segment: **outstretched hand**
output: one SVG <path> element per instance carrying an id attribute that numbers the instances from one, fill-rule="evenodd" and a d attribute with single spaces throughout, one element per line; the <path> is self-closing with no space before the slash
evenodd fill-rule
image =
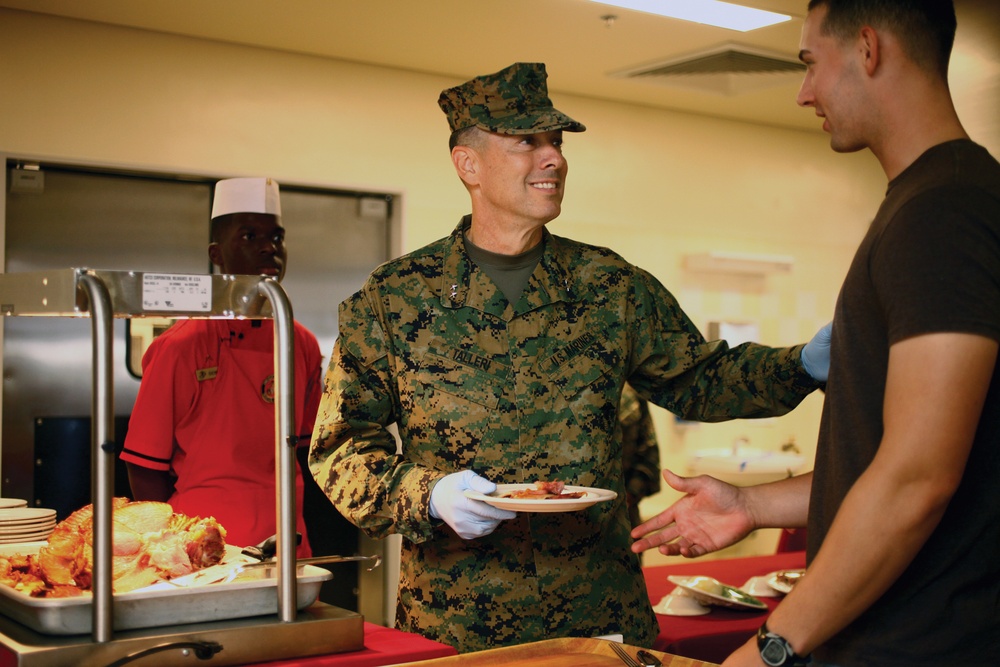
<path id="1" fill-rule="evenodd" d="M 639 553 L 655 547 L 664 555 L 700 556 L 733 544 L 749 534 L 754 528 L 753 518 L 746 507 L 741 489 L 705 475 L 691 478 L 681 477 L 666 469 L 662 472 L 664 480 L 674 489 L 686 494 L 663 512 L 633 529 L 630 535 L 638 540 L 631 546 L 632 552 Z"/>

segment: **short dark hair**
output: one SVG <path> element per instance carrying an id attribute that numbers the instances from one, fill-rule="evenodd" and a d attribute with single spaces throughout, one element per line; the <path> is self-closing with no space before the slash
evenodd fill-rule
<path id="1" fill-rule="evenodd" d="M 819 6 L 826 6 L 828 12 L 821 27 L 822 33 L 843 40 L 854 38 L 865 25 L 890 31 L 900 42 L 908 57 L 925 70 L 932 72 L 947 80 L 948 67 L 957 25 L 953 0 L 810 0 L 808 7 L 810 11 Z"/>
<path id="2" fill-rule="evenodd" d="M 474 125 L 456 131 L 451 134 L 449 140 L 449 151 L 460 145 L 465 146 L 469 146 L 475 148 L 482 144 L 482 138 L 480 134 L 481 130 Z"/>

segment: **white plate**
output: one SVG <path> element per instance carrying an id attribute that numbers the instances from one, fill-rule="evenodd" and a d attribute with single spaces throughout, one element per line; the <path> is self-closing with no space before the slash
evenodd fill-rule
<path id="1" fill-rule="evenodd" d="M 670 575 L 667 580 L 689 593 L 702 604 L 720 606 L 739 609 L 768 610 L 767 605 L 763 602 L 739 589 L 721 583 L 711 577 L 697 576 L 684 576 Z"/>
<path id="2" fill-rule="evenodd" d="M 10 544 L 11 543 L 43 541 L 48 541 L 52 533 L 52 529 L 39 531 L 0 535 L 0 543 Z"/>
<path id="3" fill-rule="evenodd" d="M 3 526 L 0 530 L 0 536 L 6 536 L 28 532 L 39 532 L 44 530 L 53 531 L 56 525 L 54 521 L 50 523 L 38 523 L 11 525 Z"/>
<path id="4" fill-rule="evenodd" d="M 805 569 L 792 569 L 777 571 L 766 576 L 768 585 L 776 591 L 783 594 L 787 594 L 791 591 L 795 584 L 805 573 Z"/>
<path id="5" fill-rule="evenodd" d="M 27 507 L 27 501 L 23 499 L 13 498 L 0 498 L 0 509 Z"/>
<path id="6" fill-rule="evenodd" d="M 46 526 L 23 526 L 16 529 L 11 528 L 0 532 L 0 538 L 8 539 L 14 537 L 30 534 L 44 533 L 47 535 L 53 533 L 55 526 L 53 525 Z"/>
<path id="7" fill-rule="evenodd" d="M 47 544 L 47 539 L 51 534 L 51 530 L 32 533 L 25 533 L 18 535 L 4 536 L 0 536 L 0 544 L 16 544 L 28 542 L 43 541 Z"/>
<path id="8" fill-rule="evenodd" d="M 18 522 L 0 523 L 0 535 L 8 533 L 14 533 L 28 531 L 34 531 L 47 528 L 52 530 L 56 525 L 54 518 L 53 520 L 25 522 Z"/>
<path id="9" fill-rule="evenodd" d="M 51 517 L 39 516 L 34 518 L 12 519 L 0 519 L 0 530 L 11 528 L 15 529 L 19 526 L 28 525 L 53 525 L 57 524 L 56 515 L 49 516 Z M 8 511 L 10 510 L 0 510 L 0 512 Z"/>
<path id="10" fill-rule="evenodd" d="M 524 512 L 566 512 L 580 510 L 600 502 L 611 500 L 617 497 L 617 493 L 604 489 L 574 486 L 564 486 L 563 493 L 585 492 L 584 496 L 577 498 L 562 499 L 558 498 L 547 499 L 527 498 L 504 498 L 503 495 L 522 490 L 535 488 L 535 484 L 498 484 L 495 494 L 488 495 L 470 490 L 464 492 L 465 496 L 471 499 L 482 501 L 500 509 Z"/>
<path id="11" fill-rule="evenodd" d="M 45 508 L 33 508 L 23 507 L 21 508 L 0 509 L 0 525 L 10 525 L 24 523 L 40 523 L 49 521 L 56 517 L 56 510 Z"/>

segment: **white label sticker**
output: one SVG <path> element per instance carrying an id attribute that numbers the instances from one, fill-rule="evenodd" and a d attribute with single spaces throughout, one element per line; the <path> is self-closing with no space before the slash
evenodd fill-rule
<path id="1" fill-rule="evenodd" d="M 142 300 L 143 310 L 181 312 L 207 312 L 211 310 L 212 296 L 212 278 L 207 275 L 174 275 L 145 273 L 143 277 Z"/>

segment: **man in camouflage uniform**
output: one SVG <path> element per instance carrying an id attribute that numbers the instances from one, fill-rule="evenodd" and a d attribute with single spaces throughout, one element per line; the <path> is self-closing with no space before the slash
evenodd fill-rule
<path id="1" fill-rule="evenodd" d="M 643 396 L 685 418 L 708 421 L 783 414 L 819 385 L 802 369 L 802 347 L 775 349 L 746 344 L 730 351 L 724 342 L 706 342 L 659 281 L 613 252 L 551 235 L 543 226 L 559 214 L 567 169 L 561 150 L 562 131 L 581 132 L 585 127 L 553 108 L 546 91 L 544 64 L 520 64 L 442 92 L 439 102 L 451 125 L 452 162 L 471 195 L 472 209 L 451 235 L 376 269 L 361 290 L 339 306 L 340 334 L 334 349 L 310 454 L 310 469 L 338 510 L 372 537 L 403 535 L 396 626 L 451 645 L 464 652 L 554 637 L 623 633 L 628 643 L 650 647 L 658 633 L 632 542 L 624 494 L 618 405 L 626 379 Z M 466 497 L 464 491 L 492 492 L 496 483 L 530 483 L 540 479 L 617 491 L 617 499 L 568 513 L 512 513 Z M 401 449 L 386 428 L 397 423 Z"/>

